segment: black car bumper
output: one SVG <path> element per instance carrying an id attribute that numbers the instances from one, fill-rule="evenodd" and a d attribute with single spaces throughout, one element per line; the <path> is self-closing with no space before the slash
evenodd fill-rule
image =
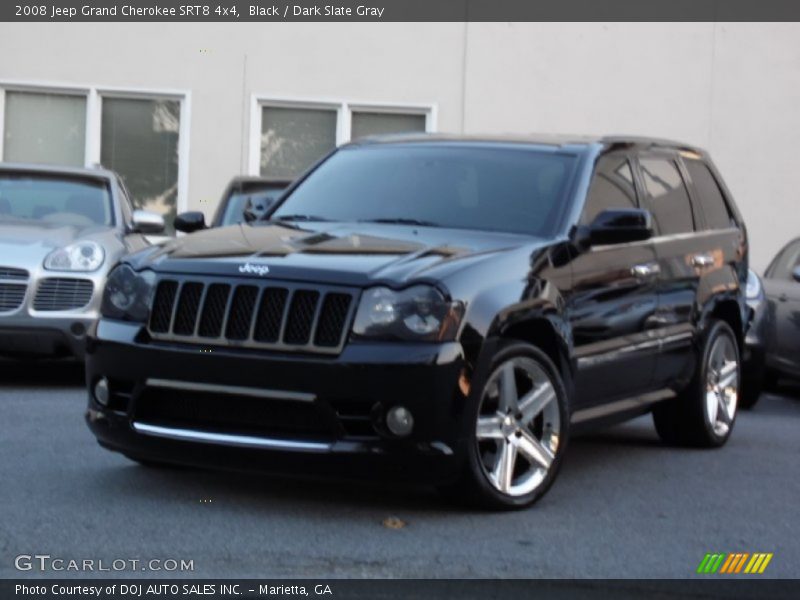
<path id="1" fill-rule="evenodd" d="M 86 369 L 89 399 L 86 421 L 102 446 L 141 460 L 161 461 L 205 467 L 305 475 L 399 480 L 443 484 L 458 475 L 463 455 L 466 397 L 465 362 L 460 344 L 352 343 L 335 357 L 152 343 L 137 325 L 100 320 L 88 339 Z M 386 410 L 401 405 L 409 410 L 415 419 L 412 433 L 402 438 L 392 435 L 385 424 Z M 92 390 L 102 377 L 108 381 L 109 392 L 106 406 L 98 403 Z"/>

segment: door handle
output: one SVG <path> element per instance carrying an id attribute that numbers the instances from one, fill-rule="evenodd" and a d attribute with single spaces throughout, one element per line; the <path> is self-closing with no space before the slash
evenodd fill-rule
<path id="1" fill-rule="evenodd" d="M 660 267 L 658 263 L 645 263 L 634 265 L 631 269 L 631 273 L 634 277 L 641 278 L 651 277 L 660 273 Z"/>
<path id="2" fill-rule="evenodd" d="M 693 266 L 700 268 L 708 267 L 714 265 L 714 257 L 709 254 L 697 254 L 692 257 L 692 262 Z"/>

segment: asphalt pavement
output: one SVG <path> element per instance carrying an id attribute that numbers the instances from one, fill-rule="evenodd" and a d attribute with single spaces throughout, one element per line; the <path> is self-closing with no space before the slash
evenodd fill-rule
<path id="1" fill-rule="evenodd" d="M 135 576 L 136 572 L 17 571 L 14 557 L 40 554 L 71 561 L 192 560 L 193 572 L 146 572 L 146 576 L 233 577 L 432 577 L 691 578 L 706 552 L 770 552 L 775 554 L 763 577 L 799 577 L 800 568 L 800 392 L 764 396 L 753 412 L 740 413 L 731 441 L 720 450 L 686 450 L 661 445 L 648 416 L 572 442 L 558 480 L 545 498 L 529 511 L 491 513 L 455 508 L 428 489 L 293 480 L 191 470 L 146 468 L 99 447 L 83 422 L 85 399 L 80 366 L 38 362 L 24 367 L 6 362 L 0 370 L 0 577 Z"/>

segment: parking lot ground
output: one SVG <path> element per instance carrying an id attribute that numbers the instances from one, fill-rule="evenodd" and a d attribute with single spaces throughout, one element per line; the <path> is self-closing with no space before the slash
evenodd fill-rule
<path id="1" fill-rule="evenodd" d="M 80 368 L 70 364 L 36 363 L 23 367 L 9 363 L 0 365 L 0 578 L 38 576 L 42 573 L 16 571 L 13 560 L 17 555 L 42 553 L 66 559 L 192 560 L 195 570 L 182 573 L 146 572 L 145 576 L 238 577 L 441 577 L 690 578 L 707 552 L 771 552 L 775 555 L 763 577 L 797 577 L 800 573 L 800 399 L 787 395 L 766 395 L 752 412 L 740 413 L 730 444 L 719 450 L 688 450 L 662 446 L 648 416 L 572 442 L 561 475 L 547 496 L 531 510 L 507 513 L 487 513 L 450 506 L 432 490 L 283 479 L 185 469 L 150 469 L 99 448 L 83 422 L 85 399 Z M 47 576 L 98 576 L 104 573 L 51 572 Z"/>

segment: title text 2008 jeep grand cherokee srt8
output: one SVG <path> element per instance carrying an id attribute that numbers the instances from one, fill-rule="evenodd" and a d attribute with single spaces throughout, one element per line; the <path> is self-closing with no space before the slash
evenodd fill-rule
<path id="1" fill-rule="evenodd" d="M 668 442 L 712 447 L 724 444 L 733 428 L 739 390 L 741 345 L 748 318 L 744 297 L 748 252 L 746 233 L 739 214 L 715 168 L 702 151 L 667 141 L 619 138 L 454 138 L 433 136 L 385 138 L 350 144 L 337 150 L 296 181 L 264 221 L 200 232 L 126 258 L 108 278 L 101 318 L 87 344 L 88 424 L 102 445 L 140 461 L 323 475 L 385 477 L 431 483 L 495 507 L 520 507 L 536 501 L 553 482 L 573 430 L 589 424 L 610 423 L 652 410 L 658 434 Z"/>

